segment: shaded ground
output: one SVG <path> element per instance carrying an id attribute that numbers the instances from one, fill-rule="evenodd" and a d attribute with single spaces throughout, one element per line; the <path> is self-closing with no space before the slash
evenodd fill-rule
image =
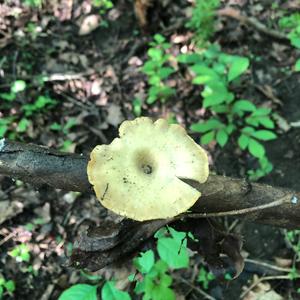
<path id="1" fill-rule="evenodd" d="M 11 1 L 7 6 L 0 6 L 0 11 L 5 18 L 0 18 L 0 93 L 9 92 L 11 83 L 19 79 L 26 80 L 27 89 L 19 94 L 13 103 L 0 99 L 0 121 L 8 120 L 5 136 L 27 142 L 32 142 L 73 152 L 88 153 L 96 144 L 109 143 L 117 134 L 117 129 L 122 120 L 134 118 L 132 101 L 136 96 L 142 99 L 142 114 L 154 117 L 175 118 L 177 122 L 188 128 L 191 123 L 199 119 L 200 101 L 198 91 L 177 75 L 169 83 L 177 87 L 177 96 L 163 105 L 158 103 L 150 106 L 145 103 L 147 91 L 146 77 L 139 68 L 145 62 L 147 47 L 153 33 L 160 32 L 172 40 L 182 37 L 182 42 L 173 43 L 172 50 L 175 54 L 189 42 L 187 29 L 183 25 L 187 16 L 189 4 L 184 1 L 166 1 L 151 11 L 149 27 L 143 32 L 137 23 L 131 1 L 118 1 L 113 9 L 103 17 L 109 27 L 99 27 L 87 35 L 78 36 L 78 31 L 86 15 L 99 13 L 88 1 L 69 1 L 44 5 L 42 10 L 22 6 L 19 1 Z M 16 208 L 0 226 L 0 272 L 5 278 L 14 280 L 17 288 L 13 296 L 4 298 L 25 299 L 57 299 L 62 291 L 77 282 L 90 282 L 79 272 L 64 266 L 74 240 L 80 231 L 91 225 L 99 224 L 101 218 L 110 218 L 109 212 L 101 208 L 96 198 L 71 192 L 55 191 L 45 188 L 38 191 L 27 185 L 0 176 L 0 203 L 14 203 Z M 274 109 L 287 124 L 299 122 L 300 76 L 291 72 L 295 56 L 295 50 L 287 44 L 280 43 L 230 19 L 221 19 L 215 38 L 226 52 L 252 57 L 251 72 L 246 75 L 238 92 L 240 96 Z M 223 222 L 244 236 L 244 256 L 278 266 L 291 267 L 294 254 L 286 243 L 281 229 L 249 223 L 236 222 L 231 218 Z M 287 132 L 284 126 L 279 124 L 278 128 L 279 138 L 266 144 L 268 155 L 275 167 L 274 171 L 260 182 L 299 189 L 300 160 L 300 127 L 291 127 Z M 247 167 L 252 167 L 256 163 L 238 150 L 231 142 L 222 150 L 210 144 L 207 148 L 212 156 L 212 167 L 216 172 L 230 176 L 245 176 Z M 250 286 L 255 274 L 259 277 L 271 274 L 269 269 L 246 261 L 245 270 L 237 280 L 224 284 L 212 282 L 207 292 L 217 299 L 238 299 L 243 290 L 243 286 Z M 264 21 L 281 16 L 268 2 L 253 5 L 251 1 L 237 1 L 239 9 Z M 126 277 L 133 271 L 130 261 L 124 265 L 111 267 L 96 273 L 106 279 L 116 278 L 121 289 L 131 288 Z M 272 288 L 285 299 L 297 299 L 296 284 L 288 280 L 278 280 L 273 282 Z M 21 243 L 30 245 L 30 261 L 18 262 L 7 253 Z M 197 291 L 176 279 L 174 287 L 182 299 L 201 299 Z M 23 106 L 34 101 L 41 95 L 54 99 L 56 104 L 47 104 L 27 116 Z M 181 275 L 189 281 L 194 276 L 202 262 L 200 258 L 195 258 L 194 268 Z M 24 130 L 18 125 L 24 117 L 30 121 Z M 49 76 L 44 83 L 39 82 L 40 74 Z M 282 258 L 281 265 L 274 257 Z M 279 7 L 287 5 L 278 1 Z M 191 284 L 201 287 L 197 282 Z M 38 24 L 34 30 L 32 24 Z"/>

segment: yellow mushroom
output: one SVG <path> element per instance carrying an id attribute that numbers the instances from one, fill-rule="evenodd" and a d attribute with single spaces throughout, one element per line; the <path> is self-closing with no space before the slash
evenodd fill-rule
<path id="1" fill-rule="evenodd" d="M 115 138 L 110 145 L 97 145 L 91 153 L 91 159 L 88 164 L 87 170 L 89 182 L 93 185 L 96 195 L 102 205 L 116 213 L 138 221 L 142 221 L 156 219 L 171 218 L 189 209 L 202 193 L 180 179 L 190 179 L 201 183 L 205 182 L 208 176 L 208 159 L 205 151 L 190 138 L 182 127 L 174 124 L 170 125 L 163 118 L 153 122 L 150 118 L 142 117 L 131 121 L 124 121 L 119 128 L 120 138 Z"/>

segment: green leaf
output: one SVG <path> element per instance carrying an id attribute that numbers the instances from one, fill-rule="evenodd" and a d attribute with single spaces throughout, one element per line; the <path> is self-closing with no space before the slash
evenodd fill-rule
<path id="1" fill-rule="evenodd" d="M 189 259 L 187 250 L 186 245 L 186 239 L 182 244 L 180 240 L 176 240 L 172 238 L 160 238 L 157 243 L 157 250 L 161 259 L 168 264 L 168 266 L 175 269 L 186 268 L 188 267 L 189 263 Z"/>
<path id="2" fill-rule="evenodd" d="M 16 94 L 12 92 L 10 93 L 0 93 L 0 97 L 4 100 L 8 101 L 12 101 L 16 99 Z"/>
<path id="3" fill-rule="evenodd" d="M 201 123 L 196 123 L 191 125 L 190 129 L 193 131 L 203 133 L 213 129 L 216 129 L 222 127 L 223 125 L 219 120 L 215 119 L 209 119 L 208 121 Z"/>
<path id="4" fill-rule="evenodd" d="M 163 67 L 159 69 L 157 75 L 158 73 L 158 75 L 161 79 L 165 79 L 169 77 L 169 76 L 175 72 L 175 70 L 173 68 L 169 67 Z"/>
<path id="5" fill-rule="evenodd" d="M 270 114 L 271 113 L 271 109 L 270 108 L 266 108 L 262 107 L 264 108 L 259 108 L 254 111 L 251 115 L 252 116 L 266 116 Z"/>
<path id="6" fill-rule="evenodd" d="M 268 117 L 260 117 L 258 120 L 259 123 L 265 127 L 269 129 L 274 129 L 275 127 L 275 125 L 273 121 Z"/>
<path id="7" fill-rule="evenodd" d="M 249 111 L 251 112 L 256 110 L 256 106 L 251 102 L 247 100 L 239 100 L 235 102 L 232 109 L 234 113 L 236 113 L 240 111 Z"/>
<path id="8" fill-rule="evenodd" d="M 297 48 L 300 48 L 300 37 L 292 37 L 294 38 L 290 38 L 292 39 L 290 40 L 292 45 Z"/>
<path id="9" fill-rule="evenodd" d="M 191 63 L 195 63 L 197 64 L 202 63 L 203 59 L 201 55 L 194 53 L 190 53 L 192 54 L 182 54 L 177 56 L 176 58 L 178 62 L 183 63 L 187 63 L 185 64 Z"/>
<path id="10" fill-rule="evenodd" d="M 143 72 L 149 75 L 154 74 L 155 69 L 159 66 L 154 62 L 152 61 L 148 61 L 143 65 L 142 70 Z"/>
<path id="11" fill-rule="evenodd" d="M 161 49 L 157 48 L 150 48 L 147 53 L 148 53 L 148 56 L 152 58 L 155 61 L 160 61 L 162 59 L 163 55 L 163 51 Z"/>
<path id="12" fill-rule="evenodd" d="M 300 60 L 299 58 L 296 62 L 295 67 L 295 71 L 298 72 L 300 71 Z"/>
<path id="13" fill-rule="evenodd" d="M 35 110 L 37 109 L 41 109 L 45 107 L 45 106 L 49 104 L 50 105 L 56 104 L 56 101 L 47 96 L 44 96 L 42 95 L 38 97 L 34 104 L 35 108 Z"/>
<path id="14" fill-rule="evenodd" d="M 24 90 L 25 90 L 26 86 L 26 82 L 22 80 L 17 80 L 12 84 L 11 88 L 11 92 L 14 93 L 18 93 Z"/>
<path id="15" fill-rule="evenodd" d="M 244 150 L 248 147 L 249 140 L 250 140 L 249 136 L 245 135 L 246 134 L 241 134 L 241 135 L 238 140 L 238 144 L 241 149 Z"/>
<path id="16" fill-rule="evenodd" d="M 191 68 L 191 69 L 194 73 L 200 77 L 203 76 L 207 76 L 205 77 L 210 78 L 206 81 L 208 82 L 209 81 L 216 80 L 220 80 L 220 78 L 218 74 L 212 69 L 204 65 L 198 64 L 197 64 L 192 67 Z"/>
<path id="17" fill-rule="evenodd" d="M 264 146 L 255 140 L 250 138 L 249 140 L 248 147 L 248 148 L 250 152 L 254 157 L 261 158 L 265 156 L 265 150 Z"/>
<path id="18" fill-rule="evenodd" d="M 228 76 L 228 81 L 231 81 L 235 79 L 241 75 L 242 73 L 246 71 L 249 65 L 249 59 L 245 57 L 234 57 L 234 59 L 229 69 Z"/>
<path id="19" fill-rule="evenodd" d="M 0 138 L 4 137 L 5 134 L 8 129 L 8 126 L 6 125 L 0 125 Z"/>
<path id="20" fill-rule="evenodd" d="M 136 258 L 133 261 L 135 266 L 138 270 L 140 272 L 144 274 L 149 272 L 153 266 L 155 262 L 154 253 L 152 250 L 148 250 L 148 251 L 138 254 L 141 256 Z"/>
<path id="21" fill-rule="evenodd" d="M 166 40 L 165 37 L 160 34 L 155 34 L 154 36 L 154 40 L 158 43 L 162 43 Z"/>
<path id="22" fill-rule="evenodd" d="M 256 138 L 257 139 L 265 141 L 272 140 L 277 138 L 276 134 L 271 131 L 267 130 L 260 130 L 253 132 L 251 135 L 251 136 Z"/>
<path id="23" fill-rule="evenodd" d="M 215 135 L 215 131 L 211 131 L 207 133 L 202 136 L 200 140 L 200 143 L 206 145 L 204 144 L 209 144 L 213 139 L 214 141 Z"/>
<path id="24" fill-rule="evenodd" d="M 204 109 L 205 108 L 216 105 L 220 104 L 224 102 L 225 102 L 226 98 L 226 94 L 222 93 L 215 92 L 208 96 L 204 98 L 203 105 Z"/>
<path id="25" fill-rule="evenodd" d="M 135 98 L 132 103 L 133 107 L 133 111 L 135 115 L 136 117 L 137 115 L 137 117 L 141 115 L 142 111 L 142 100 L 138 98 Z"/>
<path id="26" fill-rule="evenodd" d="M 58 131 L 62 130 L 62 126 L 56 122 L 55 122 L 51 124 L 50 128 L 51 130 Z"/>
<path id="27" fill-rule="evenodd" d="M 9 293 L 13 293 L 15 290 L 15 285 L 14 281 L 10 280 L 9 280 L 5 282 L 4 285 L 4 286 Z"/>
<path id="28" fill-rule="evenodd" d="M 101 299 L 104 300 L 130 300 L 131 298 L 127 292 L 121 291 L 117 289 L 116 289 L 115 285 L 113 281 L 107 281 L 102 288 L 101 293 Z M 76 299 L 78 299 L 77 297 Z"/>
<path id="29" fill-rule="evenodd" d="M 3 286 L 0 285 L 0 298 L 1 300 L 4 292 Z"/>
<path id="30" fill-rule="evenodd" d="M 93 281 L 98 281 L 102 279 L 103 278 L 99 275 L 93 275 L 86 272 L 82 270 L 80 270 L 80 275 L 88 280 Z"/>
<path id="31" fill-rule="evenodd" d="M 97 285 L 79 284 L 77 284 L 72 286 L 63 292 L 58 299 L 59 300 L 80 300 L 97 300 Z"/>
<path id="32" fill-rule="evenodd" d="M 17 132 L 23 133 L 24 132 L 25 132 L 28 126 L 31 122 L 31 121 L 26 118 L 22 118 L 18 124 L 17 128 Z"/>
<path id="33" fill-rule="evenodd" d="M 210 272 L 208 272 L 204 269 L 206 268 L 201 267 L 201 268 L 198 275 L 197 281 L 201 283 L 204 289 L 207 290 L 209 286 L 209 282 L 214 280 L 215 278 L 215 276 Z"/>
<path id="34" fill-rule="evenodd" d="M 150 85 L 159 86 L 159 85 L 161 82 L 161 78 L 156 74 L 151 76 L 150 75 L 149 82 Z"/>
<path id="35" fill-rule="evenodd" d="M 216 135 L 216 140 L 221 147 L 222 147 L 227 143 L 228 139 L 228 135 L 225 129 L 221 129 L 223 130 L 219 130 Z"/>

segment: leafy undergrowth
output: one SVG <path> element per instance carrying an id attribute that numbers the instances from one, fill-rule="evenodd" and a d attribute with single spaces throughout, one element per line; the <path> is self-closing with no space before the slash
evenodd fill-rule
<path id="1" fill-rule="evenodd" d="M 0 6 L 0 58 L 0 136 L 15 140 L 35 143 L 67 151 L 87 154 L 96 144 L 109 143 L 116 135 L 118 126 L 123 120 L 142 115 L 166 118 L 187 128 L 188 132 L 208 150 L 212 169 L 221 174 L 265 181 L 293 188 L 299 186 L 299 125 L 300 113 L 297 108 L 299 96 L 299 75 L 293 73 L 299 69 L 299 17 L 290 1 L 277 1 L 267 4 L 256 3 L 252 5 L 242 2 L 236 6 L 242 13 L 256 18 L 269 26 L 286 34 L 291 43 L 281 43 L 259 33 L 253 28 L 244 28 L 236 20 L 215 17 L 215 10 L 230 5 L 228 1 L 209 1 L 206 6 L 200 1 L 195 1 L 194 9 L 185 1 L 165 1 L 150 8 L 148 28 L 141 30 L 136 21 L 131 3 L 124 1 L 67 1 L 68 5 L 58 2 L 35 0 L 14 0 Z M 230 274 L 223 284 L 216 280 L 201 257 L 193 255 L 186 247 L 185 240 L 165 235 L 158 240 L 157 250 L 145 250 L 132 261 L 91 274 L 66 267 L 66 256 L 70 255 L 75 237 L 89 226 L 98 225 L 101 219 L 113 217 L 100 206 L 96 199 L 80 193 L 57 191 L 45 188 L 37 190 L 27 184 L 0 176 L 0 299 L 57 299 L 63 295 L 85 293 L 84 297 L 108 299 L 151 298 L 201 299 L 207 297 L 214 299 L 253 299 L 260 297 L 277 299 L 298 298 L 299 231 L 289 232 L 230 219 L 221 220 L 227 231 L 243 234 L 244 238 L 245 271 L 233 282 Z M 173 255 L 166 256 L 165 251 L 172 244 Z M 199 31 L 200 24 L 205 30 Z"/>

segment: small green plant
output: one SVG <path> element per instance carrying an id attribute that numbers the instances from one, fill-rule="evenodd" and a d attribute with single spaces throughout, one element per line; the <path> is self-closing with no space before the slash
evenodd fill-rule
<path id="1" fill-rule="evenodd" d="M 289 30 L 288 37 L 290 39 L 291 45 L 292 45 L 297 48 L 300 49 L 300 13 L 294 13 L 289 16 L 285 16 L 281 18 L 280 17 L 279 24 L 280 28 Z M 299 58 L 296 62 L 295 67 L 295 71 L 300 71 L 300 60 Z"/>
<path id="2" fill-rule="evenodd" d="M 15 290 L 15 284 L 13 280 L 7 280 L 3 277 L 2 277 L 0 273 L 0 300 L 3 299 L 3 295 L 4 297 L 6 293 L 12 297 Z"/>
<path id="3" fill-rule="evenodd" d="M 40 8 L 42 6 L 43 0 L 23 0 L 22 3 L 27 6 L 35 8 Z"/>
<path id="4" fill-rule="evenodd" d="M 196 0 L 195 5 L 192 11 L 192 15 L 191 19 L 187 22 L 186 27 L 194 31 L 194 36 L 193 38 L 198 46 L 205 46 L 210 38 L 211 38 L 215 31 L 215 11 L 220 5 L 220 0 L 209 0 L 205 1 L 201 0 Z"/>
<path id="5" fill-rule="evenodd" d="M 2 116 L 0 120 L 0 138 L 7 134 L 10 139 L 15 139 L 20 134 L 26 132 L 27 128 L 31 125 L 32 121 L 32 117 L 36 114 L 52 108 L 57 104 L 57 101 L 53 99 L 47 95 L 40 95 L 34 102 L 22 104 L 20 108 L 20 113 L 12 116 Z M 20 103 L 19 99 L 24 98 L 24 94 L 26 89 L 28 88 L 28 84 L 23 80 L 15 80 L 11 85 L 9 92 L 4 92 L 0 93 L 0 100 L 4 100 L 0 104 L 0 108 L 8 110 L 12 107 L 15 101 Z"/>
<path id="6" fill-rule="evenodd" d="M 92 2 L 93 6 L 99 9 L 99 14 L 103 15 L 107 13 L 110 9 L 114 7 L 114 5 L 112 1 L 110 0 L 93 0 Z"/>
<path id="7" fill-rule="evenodd" d="M 202 287 L 206 290 L 208 289 L 209 285 L 210 282 L 215 280 L 216 279 L 214 275 L 210 272 L 208 271 L 203 267 L 201 267 L 198 276 L 197 280 L 201 285 L 202 283 Z"/>
<path id="8" fill-rule="evenodd" d="M 159 260 L 155 260 L 155 255 L 152 249 L 140 254 L 140 256 L 134 259 L 134 264 L 138 271 L 142 276 L 142 280 L 136 282 L 135 292 L 138 294 L 144 294 L 143 299 L 164 300 L 170 300 L 175 299 L 175 294 L 171 288 L 171 285 L 173 280 L 171 276 L 166 273 L 171 269 L 177 269 L 188 268 L 189 264 L 189 258 L 187 248 L 187 234 L 183 232 L 179 232 L 170 227 L 159 229 L 155 236 L 157 239 L 157 251 L 159 256 Z"/>
<path id="9" fill-rule="evenodd" d="M 21 244 L 17 246 L 12 250 L 8 253 L 11 257 L 15 258 L 16 261 L 20 263 L 21 262 L 29 262 L 30 260 L 30 250 L 28 246 L 28 245 L 21 243 L 23 244 Z"/>
<path id="10" fill-rule="evenodd" d="M 151 104 L 158 100 L 165 102 L 169 98 L 175 94 L 175 90 L 167 85 L 165 82 L 168 77 L 176 71 L 171 67 L 168 63 L 172 55 L 166 53 L 166 50 L 170 48 L 170 44 L 166 42 L 166 38 L 159 34 L 154 35 L 154 40 L 150 43 L 150 47 L 147 53 L 149 57 L 142 68 L 142 70 L 148 77 L 148 82 L 150 86 L 148 93 L 147 103 Z"/>
<path id="11" fill-rule="evenodd" d="M 71 128 L 72 128 L 77 125 L 77 119 L 75 118 L 69 118 L 66 123 L 62 125 L 55 122 L 51 124 L 50 129 L 54 131 L 61 132 L 65 135 L 68 135 Z M 60 150 L 65 151 L 69 151 L 74 145 L 72 141 L 67 139 L 66 141 L 65 139 L 59 147 Z"/>
<path id="12" fill-rule="evenodd" d="M 157 249 L 158 258 L 153 250 L 149 250 L 141 253 L 132 261 L 137 270 L 136 274 L 131 274 L 127 280 L 135 284 L 134 293 L 138 295 L 142 295 L 144 300 L 175 300 L 175 294 L 171 287 L 173 281 L 172 277 L 168 274 L 170 270 L 177 270 L 189 267 L 189 256 L 187 246 L 187 239 L 188 237 L 193 239 L 192 235 L 184 232 L 179 232 L 170 227 L 163 227 L 155 235 L 157 242 Z M 76 284 L 63 292 L 58 300 L 84 299 L 97 300 L 97 289 L 98 285 L 80 284 Z M 121 291 L 116 288 L 114 281 L 106 281 L 102 287 L 101 292 L 101 300 L 130 300 L 131 298 L 128 292 Z M 206 273 L 199 274 L 199 282 L 206 286 L 213 278 L 211 273 L 207 272 L 203 269 Z M 140 276 L 136 276 L 139 272 Z"/>
<path id="13" fill-rule="evenodd" d="M 296 263 L 299 263 L 300 257 L 300 230 L 289 230 L 291 231 L 286 230 L 285 233 L 285 239 L 287 243 L 294 252 L 295 254 L 295 256 L 293 260 L 293 265 L 290 272 L 288 274 L 291 280 L 299 279 L 300 277 L 300 275 L 296 267 Z M 296 291 L 299 292 L 300 292 L 300 288 Z"/>
<path id="14" fill-rule="evenodd" d="M 203 87 L 201 94 L 203 101 L 203 108 L 210 112 L 211 116 L 207 121 L 192 124 L 191 130 L 202 134 L 200 141 L 201 144 L 207 144 L 215 140 L 222 148 L 226 145 L 231 135 L 236 132 L 237 145 L 244 151 L 247 150 L 251 155 L 257 158 L 260 166 L 257 170 L 249 170 L 248 175 L 251 180 L 256 180 L 272 171 L 272 164 L 268 161 L 264 146 L 259 142 L 276 139 L 276 134 L 272 131 L 275 126 L 271 116 L 272 114 L 271 109 L 257 106 L 249 100 L 236 98 L 235 94 L 230 89 L 231 85 L 237 84 L 242 74 L 248 69 L 249 63 L 248 58 L 239 56 L 229 55 L 221 52 L 219 46 L 213 45 L 201 54 L 185 54 L 177 57 L 178 61 L 188 65 L 191 71 L 195 76 L 192 82 Z"/>

